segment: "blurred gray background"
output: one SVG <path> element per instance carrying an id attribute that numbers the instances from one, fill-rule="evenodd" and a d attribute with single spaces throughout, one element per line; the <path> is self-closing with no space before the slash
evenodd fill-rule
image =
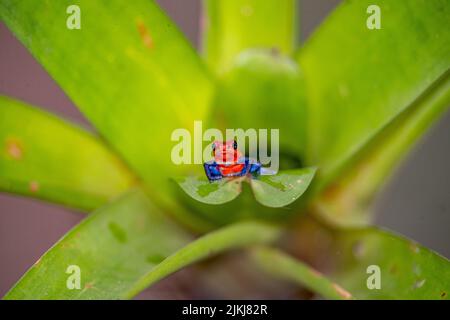
<path id="1" fill-rule="evenodd" d="M 409 237 L 449 258 L 450 251 L 450 114 L 448 111 L 445 117 L 425 136 L 405 161 L 378 199 L 376 205 L 377 223 Z M 84 217 L 70 210 L 38 201 L 4 194 L 0 194 L 0 297 L 4 294 L 37 259 L 56 241 Z M 85 119 L 58 86 L 0 21 L 0 94 L 10 96 L 47 109 L 59 115 L 89 126 Z M 201 5 L 200 0 L 158 0 L 161 4 L 184 32 L 195 46 L 199 46 L 199 20 Z M 303 41 L 337 4 L 339 0 L 303 0 L 301 7 L 301 37 Z M 177 292 L 186 292 L 182 289 L 189 286 L 189 280 L 183 279 L 183 273 L 175 275 L 178 281 L 163 281 L 151 290 L 139 297 L 178 298 Z"/>

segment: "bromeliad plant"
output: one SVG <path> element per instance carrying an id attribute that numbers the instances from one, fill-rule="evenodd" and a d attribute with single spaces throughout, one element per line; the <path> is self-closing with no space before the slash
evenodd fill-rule
<path id="1" fill-rule="evenodd" d="M 343 1 L 303 46 L 297 49 L 297 3 L 293 0 L 206 0 L 203 24 L 203 60 L 198 56 L 163 11 L 151 0 L 119 1 L 34 1 L 0 0 L 0 17 L 45 68 L 97 129 L 94 134 L 28 105 L 5 97 L 0 97 L 0 189 L 35 197 L 93 213 L 44 254 L 6 295 L 6 299 L 106 299 L 129 298 L 163 278 L 195 262 L 232 249 L 248 247 L 248 263 L 255 272 L 263 272 L 297 284 L 325 298 L 408 298 L 447 299 L 450 291 L 450 264 L 445 258 L 409 240 L 371 226 L 370 201 L 414 143 L 450 103 L 450 6 L 447 0 L 375 1 L 382 10 L 382 29 L 368 30 L 366 9 L 374 0 Z M 202 167 L 174 166 L 170 160 L 172 130 L 182 127 L 191 129 L 195 120 L 202 120 L 221 128 L 280 128 L 281 168 L 289 171 L 251 181 L 257 202 L 245 184 L 210 183 L 194 177 Z M 82 11 L 81 30 L 66 29 L 66 7 L 70 4 L 78 4 Z M 82 290 L 67 290 L 67 266 L 76 264 L 82 271 Z M 367 268 L 374 265 L 381 271 L 381 288 L 369 290 Z M 317 174 L 305 195 L 290 203 L 304 192 L 315 171 L 309 167 L 317 167 Z M 181 176 L 180 186 L 200 202 L 186 194 L 172 179 Z"/>

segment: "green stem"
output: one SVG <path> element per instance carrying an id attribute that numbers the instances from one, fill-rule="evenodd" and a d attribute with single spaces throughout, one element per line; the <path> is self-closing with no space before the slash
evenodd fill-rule
<path id="1" fill-rule="evenodd" d="M 271 224 L 256 222 L 242 222 L 216 231 L 199 238 L 176 252 L 161 262 L 141 278 L 129 291 L 125 293 L 124 298 L 130 298 L 152 284 L 173 273 L 193 263 L 227 250 L 243 247 L 256 244 L 263 244 L 271 242 L 278 238 L 281 230 L 277 227 Z"/>

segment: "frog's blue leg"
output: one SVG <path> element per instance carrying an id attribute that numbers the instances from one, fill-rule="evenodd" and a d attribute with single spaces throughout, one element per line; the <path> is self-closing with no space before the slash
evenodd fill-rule
<path id="1" fill-rule="evenodd" d="M 213 161 L 208 162 L 204 163 L 204 169 L 209 181 L 214 181 L 222 179 L 222 175 L 217 164 Z"/>
<path id="2" fill-rule="evenodd" d="M 255 176 L 259 176 L 261 173 L 261 164 L 257 162 L 253 163 L 250 163 L 249 172 L 251 175 Z"/>
<path id="3" fill-rule="evenodd" d="M 260 175 L 261 168 L 261 164 L 259 163 L 255 160 L 247 158 L 244 159 L 240 161 L 242 161 L 246 164 L 245 165 L 239 176 L 243 176 L 249 174 L 250 174 L 255 177 L 259 175 Z"/>

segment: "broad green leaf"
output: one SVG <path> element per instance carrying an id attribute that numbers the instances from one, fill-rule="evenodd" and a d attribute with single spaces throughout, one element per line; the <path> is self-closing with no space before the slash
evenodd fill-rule
<path id="1" fill-rule="evenodd" d="M 253 48 L 274 48 L 286 54 L 290 53 L 295 49 L 298 29 L 297 20 L 297 0 L 267 0 L 263 1 L 255 0 L 204 0 L 205 6 L 205 15 L 203 23 L 204 39 L 204 49 L 207 61 L 211 68 L 220 73 L 226 70 L 231 64 L 237 54 L 246 49 Z"/>
<path id="2" fill-rule="evenodd" d="M 344 287 L 357 299 L 448 299 L 450 290 L 450 261 L 436 253 L 412 241 L 384 230 L 373 227 L 342 229 L 330 229 L 314 221 L 304 221 L 296 234 L 298 238 L 292 241 L 297 244 L 302 256 L 313 257 L 313 265 L 321 265 L 321 269 L 335 281 Z M 376 275 L 380 275 L 379 289 L 369 287 L 377 285 Z M 374 271 L 379 268 L 380 273 Z"/>
<path id="3" fill-rule="evenodd" d="M 107 205 L 88 217 L 71 231 L 43 256 L 23 277 L 5 297 L 5 299 L 119 299 L 130 298 L 156 281 L 194 262 L 229 249 L 255 244 L 261 244 L 273 241 L 279 235 L 279 230 L 275 226 L 256 222 L 249 222 L 233 225 L 204 236 L 188 244 L 193 239 L 152 205 L 141 191 L 135 190 L 125 195 L 113 203 Z M 81 290 L 69 290 L 66 285 L 72 278 L 65 272 L 69 266 L 79 266 L 81 273 Z"/>
<path id="4" fill-rule="evenodd" d="M 114 202 L 99 209 L 74 228 L 39 259 L 5 297 L 5 299 L 119 299 L 138 282 L 140 278 L 174 252 L 189 242 L 192 238 L 171 222 L 139 191 L 132 191 Z M 73 272 L 65 273 L 69 266 L 79 266 L 81 273 L 81 289 L 68 289 L 67 284 L 73 283 Z"/>
<path id="5" fill-rule="evenodd" d="M 185 177 L 176 179 L 176 181 L 181 188 L 191 197 L 196 200 L 205 203 L 219 205 L 233 200 L 241 193 L 241 179 L 236 179 L 230 180 L 224 179 L 212 182 L 211 182 L 205 177 Z"/>
<path id="6" fill-rule="evenodd" d="M 367 224 L 373 218 L 368 209 L 377 190 L 387 182 L 391 171 L 397 167 L 399 162 L 408 150 L 412 148 L 429 126 L 435 122 L 450 105 L 450 75 L 448 71 L 445 76 L 432 88 L 410 107 L 387 126 L 364 147 L 358 155 L 357 163 L 342 177 L 330 185 L 315 202 L 314 205 L 318 213 L 332 223 L 340 225 L 354 225 Z"/>
<path id="7" fill-rule="evenodd" d="M 373 228 L 359 231 L 347 232 L 341 232 L 338 237 L 339 248 L 345 253 L 340 262 L 339 268 L 336 272 L 334 278 L 357 297 L 363 299 L 448 299 L 448 293 L 450 289 L 450 262 L 443 257 L 413 242 L 386 232 L 377 230 Z M 371 265 L 379 266 L 381 271 L 381 288 L 377 290 L 370 290 L 367 285 L 369 275 L 366 269 Z"/>
<path id="8" fill-rule="evenodd" d="M 134 183 L 134 178 L 118 158 L 114 155 L 93 135 L 85 130 L 68 123 L 40 110 L 11 99 L 0 96 L 0 190 L 39 198 L 86 210 L 96 208 L 110 199 L 122 193 Z"/>
<path id="9" fill-rule="evenodd" d="M 281 166 L 287 166 L 291 162 L 293 167 L 298 167 L 305 148 L 306 118 L 306 111 L 304 97 L 304 80 L 296 62 L 285 56 L 270 50 L 252 49 L 243 52 L 236 58 L 228 71 L 222 75 L 218 82 L 218 86 L 214 100 L 213 119 L 215 125 L 223 130 L 232 128 L 237 129 L 242 128 L 249 137 L 255 129 L 259 139 L 265 139 L 260 130 L 265 130 L 269 143 L 273 141 L 272 136 L 278 129 L 278 135 L 272 143 L 267 146 L 268 150 L 259 147 L 259 151 L 264 154 L 280 154 Z M 272 145 L 276 143 L 276 148 Z"/>
<path id="10" fill-rule="evenodd" d="M 192 129 L 194 120 L 202 120 L 207 111 L 212 87 L 202 62 L 177 28 L 154 2 L 149 0 L 136 0 L 130 3 L 119 0 L 101 1 L 77 0 L 70 3 L 81 8 L 81 30 L 71 30 L 65 26 L 70 15 L 66 14 L 67 2 L 5 0 L 0 2 L 0 16 L 6 24 L 38 60 L 111 145 L 120 153 L 127 162 L 147 184 L 154 201 L 172 204 L 171 197 L 168 193 L 169 177 L 183 174 L 185 166 L 175 166 L 171 160 L 171 148 L 176 144 L 170 140 L 174 129 L 181 128 Z M 181 211 L 172 210 L 176 215 Z"/>
<path id="11" fill-rule="evenodd" d="M 298 213 L 298 208 L 293 206 L 302 201 L 295 202 L 291 206 L 281 209 L 264 206 L 256 200 L 249 183 L 241 183 L 240 188 L 241 192 L 234 200 L 218 205 L 210 204 L 198 201 L 186 192 L 178 185 L 174 183 L 174 192 L 176 195 L 175 200 L 182 206 L 196 213 L 196 216 L 203 220 L 208 221 L 214 226 L 221 226 L 240 221 L 244 221 L 254 219 L 269 221 L 276 223 L 285 223 L 290 218 Z"/>
<path id="12" fill-rule="evenodd" d="M 297 283 L 302 286 L 320 295 L 326 299 L 340 300 L 351 299 L 352 297 L 350 293 L 337 284 L 332 282 L 319 272 L 302 262 L 293 258 L 279 250 L 266 247 L 260 247 L 252 251 L 253 260 L 256 264 L 264 269 L 268 273 L 276 277 Z"/>
<path id="13" fill-rule="evenodd" d="M 269 207 L 281 207 L 289 205 L 296 200 L 306 191 L 314 176 L 316 169 L 314 168 L 305 168 L 301 169 L 280 171 L 278 174 L 274 175 L 261 176 L 256 179 L 251 179 L 251 184 L 253 192 L 257 200 L 262 204 Z"/>
<path id="14" fill-rule="evenodd" d="M 249 182 L 257 201 L 265 206 L 274 208 L 286 206 L 298 199 L 307 189 L 313 178 L 316 170 L 315 168 L 300 169 L 281 171 L 274 175 L 263 175 L 256 177 L 243 177 L 231 179 L 223 179 L 211 182 L 205 177 L 187 177 L 175 179 L 177 183 L 184 191 L 184 192 L 197 201 L 207 204 L 214 205 L 223 204 L 234 200 L 242 192 L 242 183 Z"/>
<path id="15" fill-rule="evenodd" d="M 345 166 L 350 166 L 349 159 L 396 117 L 411 106 L 429 87 L 434 85 L 450 68 L 450 19 L 450 8 L 447 0 L 432 0 L 398 1 L 380 0 L 375 3 L 381 10 L 381 30 L 371 30 L 365 25 L 370 14 L 366 13 L 368 7 L 374 3 L 369 0 L 344 1 L 317 30 L 298 54 L 298 60 L 305 75 L 309 107 L 308 124 L 308 151 L 309 163 L 321 166 L 322 186 L 338 175 Z"/>

